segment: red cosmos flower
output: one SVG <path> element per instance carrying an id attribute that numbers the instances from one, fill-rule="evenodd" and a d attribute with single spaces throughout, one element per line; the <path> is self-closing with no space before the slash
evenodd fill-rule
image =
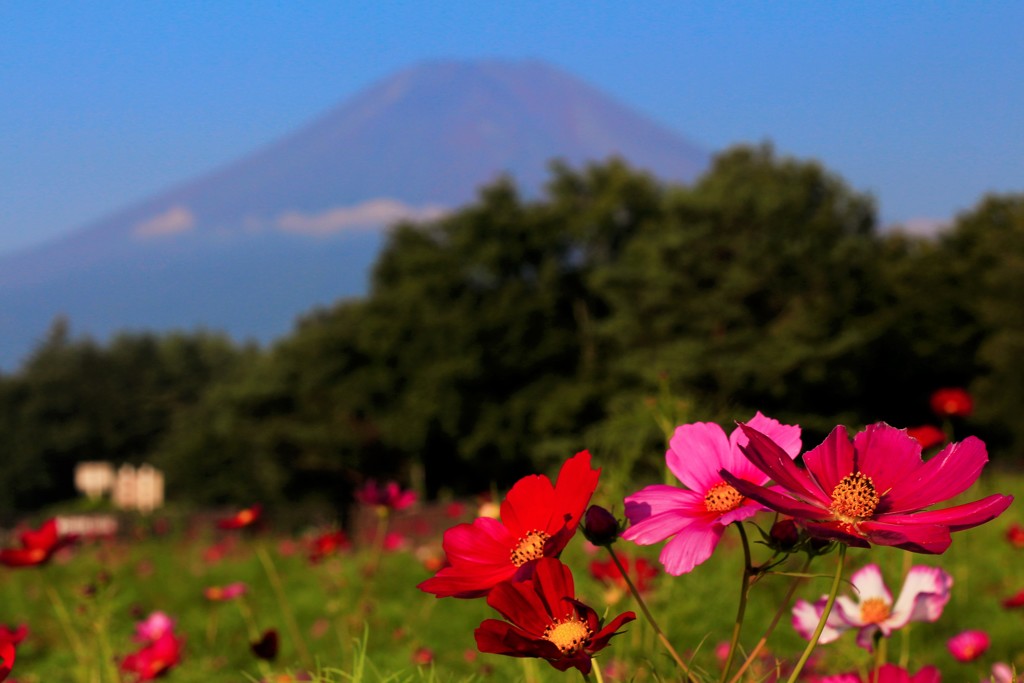
<path id="1" fill-rule="evenodd" d="M 10 674 L 14 664 L 16 656 L 15 644 L 9 641 L 0 641 L 0 667 L 0 681 L 5 680 Z"/>
<path id="2" fill-rule="evenodd" d="M 926 462 L 922 460 L 920 444 L 903 431 L 879 422 L 858 433 L 851 446 L 845 427 L 837 426 L 823 443 L 802 456 L 806 469 L 800 469 L 783 449 L 763 434 L 745 425 L 740 425 L 750 440 L 743 450 L 746 456 L 782 488 L 775 490 L 740 479 L 723 470 L 722 475 L 738 492 L 797 520 L 811 536 L 869 548 L 871 543 L 931 554 L 943 553 L 951 543 L 951 532 L 972 528 L 995 518 L 1011 504 L 1013 496 L 994 494 L 980 500 L 944 509 L 926 511 L 925 508 L 964 492 L 975 482 L 988 458 L 984 443 L 975 437 L 951 444 Z"/>
<path id="3" fill-rule="evenodd" d="M 263 507 L 259 504 L 254 505 L 241 510 L 230 517 L 221 519 L 217 521 L 217 527 L 221 529 L 231 530 L 244 528 L 254 525 L 261 517 Z"/>
<path id="4" fill-rule="evenodd" d="M 969 394 L 963 388 L 942 388 L 933 392 L 930 398 L 930 404 L 934 413 L 940 417 L 967 417 L 972 413 L 973 403 Z"/>
<path id="5" fill-rule="evenodd" d="M 942 444 L 946 441 L 946 434 L 940 429 L 932 425 L 920 425 L 922 426 L 912 427 L 907 429 L 908 435 L 916 440 L 920 443 L 922 449 L 926 450 L 934 446 Z"/>
<path id="6" fill-rule="evenodd" d="M 0 642 L 8 642 L 14 645 L 20 644 L 28 634 L 28 629 L 26 624 L 21 624 L 14 628 L 4 625 L 0 625 Z"/>
<path id="7" fill-rule="evenodd" d="M 652 581 L 659 573 L 658 567 L 642 557 L 632 560 L 628 555 L 618 554 L 619 560 L 638 592 L 645 593 L 651 588 Z M 595 560 L 591 562 L 589 568 L 592 576 L 607 585 L 628 591 L 628 586 L 622 572 L 610 557 L 606 560 Z"/>
<path id="8" fill-rule="evenodd" d="M 1007 540 L 1016 548 L 1024 548 L 1024 527 L 1017 523 L 1013 523 L 1007 530 L 1006 535 Z"/>
<path id="9" fill-rule="evenodd" d="M 11 567 L 21 567 L 42 565 L 48 562 L 56 552 L 74 541 L 74 536 L 59 533 L 57 520 L 52 518 L 42 524 L 38 530 L 26 530 L 20 534 L 21 548 L 7 548 L 0 550 L 0 564 Z"/>
<path id="10" fill-rule="evenodd" d="M 517 582 L 501 582 L 489 594 L 486 602 L 507 620 L 487 619 L 474 632 L 480 652 L 520 657 L 536 657 L 545 659 L 560 672 L 575 666 L 582 674 L 589 674 L 592 668 L 591 656 L 605 647 L 621 626 L 635 618 L 633 611 L 620 614 L 602 629 L 599 617 L 593 609 L 576 599 L 571 571 L 556 558 L 547 557 L 537 560 L 532 580 Z"/>
<path id="11" fill-rule="evenodd" d="M 1009 609 L 1013 608 L 1024 607 L 1024 588 L 1014 595 L 1004 600 L 1002 604 L 1005 608 Z"/>
<path id="12" fill-rule="evenodd" d="M 471 523 L 458 524 L 445 532 L 442 543 L 447 563 L 435 576 L 419 584 L 419 588 L 438 597 L 470 598 L 484 596 L 501 581 L 528 579 L 535 560 L 545 557 L 557 557 L 575 532 L 580 519 L 597 485 L 600 469 L 591 470 L 589 452 L 583 450 L 563 464 L 554 486 L 545 475 L 529 475 L 515 483 L 501 504 L 500 521 L 487 517 L 479 517 Z"/>
<path id="13" fill-rule="evenodd" d="M 351 542 L 346 533 L 341 530 L 337 530 L 323 533 L 315 537 L 310 543 L 309 556 L 309 560 L 314 563 L 320 562 L 329 556 L 336 554 L 351 547 Z"/>
<path id="14" fill-rule="evenodd" d="M 366 482 L 363 487 L 355 492 L 356 499 L 363 504 L 377 506 L 397 511 L 407 508 L 416 502 L 416 493 L 411 490 L 402 490 L 397 482 L 389 481 L 382 487 L 378 485 L 377 481 L 371 479 Z"/>
<path id="15" fill-rule="evenodd" d="M 121 670 L 133 676 L 133 681 L 148 681 L 159 677 L 180 661 L 184 641 L 173 632 L 174 621 L 163 612 L 154 612 L 146 619 L 136 624 L 135 640 L 144 643 L 139 650 L 126 656 L 120 663 Z"/>

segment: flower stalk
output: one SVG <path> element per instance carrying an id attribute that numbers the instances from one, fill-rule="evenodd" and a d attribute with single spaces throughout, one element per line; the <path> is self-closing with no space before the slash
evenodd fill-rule
<path id="1" fill-rule="evenodd" d="M 614 551 L 611 545 L 607 545 L 606 547 L 613 561 L 621 573 L 629 589 L 645 617 L 654 630 L 659 640 L 669 653 L 677 665 L 685 674 L 688 681 L 697 683 L 690 669 L 669 641 L 655 620 L 641 594 L 632 581 L 621 561 Z"/>
<path id="2" fill-rule="evenodd" d="M 808 644 L 793 670 L 787 683 L 794 683 L 798 680 L 800 673 L 817 645 L 819 639 L 836 600 L 840 587 L 844 569 L 847 545 L 840 544 L 836 570 L 831 588 L 822 614 Z"/>

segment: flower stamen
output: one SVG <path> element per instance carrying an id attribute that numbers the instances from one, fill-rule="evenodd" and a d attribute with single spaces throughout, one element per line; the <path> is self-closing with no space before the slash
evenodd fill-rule
<path id="1" fill-rule="evenodd" d="M 733 487 L 724 481 L 717 484 L 707 491 L 704 500 L 705 509 L 709 512 L 716 513 L 725 513 L 736 509 L 744 502 L 744 496 Z"/>
<path id="2" fill-rule="evenodd" d="M 582 649 L 586 642 L 593 634 L 590 628 L 575 615 L 570 615 L 562 620 L 556 620 L 544 630 L 543 637 L 557 646 L 563 655 L 572 655 Z"/>
<path id="3" fill-rule="evenodd" d="M 891 612 L 890 605 L 884 598 L 878 597 L 873 597 L 865 600 L 860 606 L 861 620 L 866 624 L 876 624 L 881 622 L 888 618 Z"/>
<path id="4" fill-rule="evenodd" d="M 540 530 L 533 530 L 528 532 L 523 536 L 519 538 L 515 546 L 511 551 L 510 556 L 510 560 L 514 566 L 519 567 L 530 561 L 539 559 L 544 557 L 544 549 L 545 543 L 552 537 L 547 533 Z"/>
<path id="5" fill-rule="evenodd" d="M 833 489 L 830 509 L 837 520 L 849 525 L 854 525 L 858 522 L 871 516 L 874 512 L 880 499 L 872 480 L 872 478 L 858 471 L 844 477 Z"/>

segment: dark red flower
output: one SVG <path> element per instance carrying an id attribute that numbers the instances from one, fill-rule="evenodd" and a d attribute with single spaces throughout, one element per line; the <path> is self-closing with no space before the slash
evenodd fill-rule
<path id="1" fill-rule="evenodd" d="M 260 520 L 262 512 L 262 507 L 259 503 L 241 510 L 229 517 L 221 519 L 217 521 L 217 527 L 221 529 L 230 530 L 245 528 L 253 525 Z"/>
<path id="2" fill-rule="evenodd" d="M 343 530 L 337 530 L 323 533 L 315 537 L 310 543 L 309 558 L 310 562 L 317 563 L 323 561 L 326 557 L 336 554 L 351 547 L 351 542 L 347 535 Z"/>
<path id="3" fill-rule="evenodd" d="M 918 441 L 922 449 L 926 450 L 934 446 L 942 444 L 946 441 L 946 434 L 940 429 L 932 425 L 922 425 L 915 427 L 911 427 L 907 429 L 908 435 Z"/>
<path id="4" fill-rule="evenodd" d="M 28 634 L 28 629 L 26 624 L 21 624 L 14 628 L 4 625 L 0 625 L 0 642 L 8 642 L 14 645 L 20 644 Z"/>
<path id="5" fill-rule="evenodd" d="M 1016 548 L 1024 548 L 1024 527 L 1017 523 L 1013 523 L 1008 529 L 1006 533 L 1007 540 Z"/>
<path id="6" fill-rule="evenodd" d="M 377 482 L 371 479 L 366 482 L 363 487 L 355 492 L 356 499 L 363 504 L 381 507 L 396 511 L 404 509 L 415 503 L 416 495 L 414 491 L 401 489 L 398 483 L 394 481 L 389 481 L 383 486 L 379 486 Z"/>
<path id="7" fill-rule="evenodd" d="M 4 680 L 9 676 L 14 664 L 16 656 L 16 650 L 14 644 L 9 641 L 0 641 L 0 667 L 0 681 Z"/>
<path id="8" fill-rule="evenodd" d="M 503 582 L 492 588 L 486 602 L 507 620 L 487 619 L 474 632 L 480 652 L 519 657 L 538 657 L 546 660 L 558 670 L 565 671 L 575 666 L 582 674 L 589 674 L 592 668 L 591 656 L 605 647 L 624 624 L 635 619 L 633 611 L 620 614 L 603 628 L 595 610 L 576 599 L 571 571 L 555 557 L 545 557 L 537 561 L 532 579 L 519 582 Z"/>
<path id="9" fill-rule="evenodd" d="M 60 534 L 56 519 L 51 518 L 42 524 L 38 530 L 26 530 L 20 534 L 21 548 L 6 548 L 0 551 L 0 564 L 12 567 L 21 567 L 42 565 L 48 562 L 58 550 L 73 542 L 74 536 Z"/>
<path id="10" fill-rule="evenodd" d="M 643 557 L 632 559 L 626 554 L 618 554 L 619 560 L 638 592 L 644 593 L 651 589 L 652 580 L 660 573 L 658 567 Z M 628 585 L 619 568 L 611 557 L 605 560 L 595 560 L 591 562 L 589 568 L 592 576 L 607 585 L 621 589 L 628 590 Z"/>
<path id="11" fill-rule="evenodd" d="M 794 519 L 813 537 L 868 548 L 871 543 L 931 554 L 943 553 L 951 543 L 951 532 L 973 528 L 994 519 L 1010 505 L 1014 497 L 997 494 L 949 508 L 932 510 L 926 508 L 963 493 L 976 481 L 988 459 L 985 444 L 974 436 L 948 446 L 927 462 L 922 459 L 921 446 L 904 431 L 879 422 L 859 432 L 851 444 L 844 426 L 837 426 L 821 445 L 802 455 L 806 469 L 798 467 L 784 450 L 768 437 L 746 425 L 740 425 L 750 440 L 742 449 L 747 458 L 777 483 L 774 489 L 744 481 L 723 470 L 722 475 L 738 492 Z"/>
<path id="12" fill-rule="evenodd" d="M 501 581 L 528 579 L 535 560 L 545 557 L 557 557 L 572 537 L 595 489 L 600 475 L 600 469 L 591 469 L 589 452 L 583 450 L 563 464 L 555 485 L 545 475 L 530 475 L 516 482 L 501 505 L 500 521 L 482 516 L 472 522 L 456 525 L 445 532 L 442 545 L 446 554 L 446 565 L 433 577 L 419 584 L 419 588 L 438 597 L 470 598 L 484 596 Z"/>
<path id="13" fill-rule="evenodd" d="M 1024 607 L 1024 588 L 1017 593 L 1009 598 L 1005 599 L 1002 604 L 1006 608 L 1015 608 Z"/>
<path id="14" fill-rule="evenodd" d="M 273 661 L 277 657 L 279 646 L 278 632 L 274 629 L 268 629 L 263 634 L 259 640 L 251 644 L 251 649 L 254 654 L 261 659 L 269 661 Z"/>
<path id="15" fill-rule="evenodd" d="M 973 409 L 973 403 L 970 395 L 963 388 L 941 388 L 931 393 L 930 404 L 934 413 L 942 418 L 953 417 L 966 417 L 970 415 Z"/>

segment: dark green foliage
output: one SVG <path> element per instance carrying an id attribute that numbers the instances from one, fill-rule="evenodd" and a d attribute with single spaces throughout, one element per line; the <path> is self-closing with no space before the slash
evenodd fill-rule
<path id="1" fill-rule="evenodd" d="M 933 422 L 927 399 L 936 387 L 967 386 L 976 395 L 976 415 L 956 427 L 958 437 L 977 432 L 999 449 L 1024 448 L 1024 198 L 988 197 L 937 239 L 876 232 L 873 201 L 816 163 L 780 157 L 766 145 L 728 149 L 692 187 L 667 186 L 617 160 L 577 169 L 554 163 L 545 196 L 528 202 L 504 179 L 482 190 L 476 202 L 432 223 L 395 225 L 377 262 L 368 296 L 310 312 L 289 336 L 269 349 L 239 349 L 217 335 L 123 335 L 104 345 L 70 337 L 60 322 L 18 374 L 0 377 L 0 470 L 9 484 L 0 496 L 0 513 L 10 513 L 71 496 L 72 465 L 80 460 L 151 461 L 166 469 L 170 496 L 204 504 L 314 505 L 343 518 L 353 490 L 368 478 L 396 479 L 430 496 L 479 493 L 534 471 L 554 472 L 565 457 L 589 447 L 620 479 L 662 477 L 665 442 L 675 425 L 698 419 L 728 424 L 761 412 L 805 426 L 805 446 L 813 446 L 838 422 L 853 427 L 880 419 L 901 427 Z"/>

